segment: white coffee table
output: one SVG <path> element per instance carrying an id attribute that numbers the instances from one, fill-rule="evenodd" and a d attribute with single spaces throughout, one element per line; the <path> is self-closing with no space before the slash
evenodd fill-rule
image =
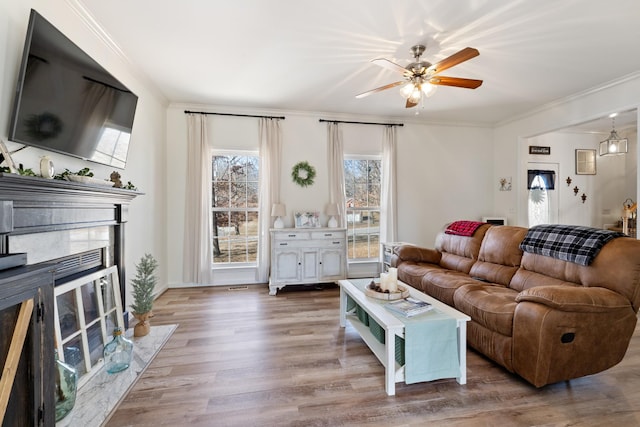
<path id="1" fill-rule="evenodd" d="M 357 330 L 364 341 L 380 361 L 385 368 L 385 390 L 388 395 L 395 395 L 395 383 L 404 382 L 405 378 L 404 366 L 400 366 L 395 360 L 395 335 L 404 338 L 405 325 L 401 319 L 387 311 L 380 302 L 367 296 L 349 280 L 340 280 L 340 326 L 345 328 L 347 320 Z M 470 320 L 470 317 L 427 295 L 399 281 L 399 285 L 406 286 L 410 291 L 411 297 L 431 303 L 440 312 L 456 320 L 457 348 L 459 367 L 459 373 L 456 377 L 458 384 L 466 384 L 466 322 Z M 380 343 L 367 326 L 362 323 L 353 311 L 347 311 L 347 296 L 351 297 L 358 305 L 385 330 L 385 344 Z M 372 279 L 356 279 L 369 281 Z"/>

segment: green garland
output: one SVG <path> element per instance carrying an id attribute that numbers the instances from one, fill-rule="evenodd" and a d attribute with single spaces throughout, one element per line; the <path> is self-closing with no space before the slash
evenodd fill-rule
<path id="1" fill-rule="evenodd" d="M 302 187 L 313 185 L 315 176 L 316 176 L 316 171 L 314 167 L 310 165 L 307 161 L 303 161 L 296 164 L 293 168 L 291 174 L 293 181 L 294 182 Z M 306 173 L 306 177 L 299 176 L 301 171 L 303 171 Z"/>

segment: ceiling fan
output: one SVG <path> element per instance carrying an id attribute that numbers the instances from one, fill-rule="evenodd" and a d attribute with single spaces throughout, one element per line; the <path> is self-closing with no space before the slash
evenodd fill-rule
<path id="1" fill-rule="evenodd" d="M 474 90 L 482 84 L 482 80 L 440 76 L 440 72 L 473 58 L 479 55 L 478 49 L 467 47 L 452 55 L 434 64 L 420 60 L 420 56 L 425 52 L 425 45 L 415 45 L 410 49 L 415 61 L 404 67 L 383 58 L 373 59 L 372 63 L 399 73 L 403 75 L 404 80 L 399 81 L 367 91 L 356 96 L 356 98 L 362 98 L 372 94 L 398 86 L 403 86 L 399 92 L 406 100 L 406 108 L 411 108 L 418 105 L 423 98 L 432 96 L 438 85 L 460 87 Z"/>

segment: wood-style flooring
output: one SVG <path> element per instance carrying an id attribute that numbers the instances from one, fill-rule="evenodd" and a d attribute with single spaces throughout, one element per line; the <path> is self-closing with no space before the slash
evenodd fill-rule
<path id="1" fill-rule="evenodd" d="M 468 383 L 460 386 L 454 379 L 409 385 L 397 383 L 396 396 L 387 396 L 384 390 L 384 369 L 350 325 L 345 330 L 338 325 L 339 290 L 336 286 L 284 289 L 269 297 L 267 285 L 247 287 L 170 289 L 159 297 L 154 306 L 152 325 L 180 324 L 174 334 L 112 416 L 105 426 L 361 426 L 640 426 L 640 326 L 636 331 L 624 360 L 615 367 L 599 374 L 537 389 L 472 350 L 468 349 Z"/>

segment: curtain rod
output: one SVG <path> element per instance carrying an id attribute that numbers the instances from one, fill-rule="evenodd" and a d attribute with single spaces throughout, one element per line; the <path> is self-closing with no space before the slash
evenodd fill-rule
<path id="1" fill-rule="evenodd" d="M 348 121 L 332 120 L 324 119 L 319 119 L 319 122 L 343 123 L 350 124 L 358 124 L 371 125 L 392 126 L 401 126 L 399 127 L 405 126 L 401 123 L 380 123 L 370 122 Z"/>
<path id="2" fill-rule="evenodd" d="M 263 118 L 272 119 L 283 120 L 286 118 L 283 116 L 270 116 L 252 115 L 240 114 L 226 113 L 206 112 L 202 112 L 185 110 L 184 113 L 187 114 L 191 114 L 214 115 L 231 116 L 240 117 Z"/>

